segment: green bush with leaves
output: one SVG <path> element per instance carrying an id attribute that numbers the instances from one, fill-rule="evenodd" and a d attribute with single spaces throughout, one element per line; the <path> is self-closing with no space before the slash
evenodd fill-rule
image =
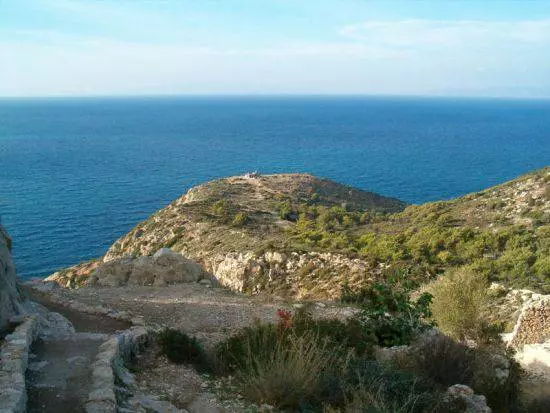
<path id="1" fill-rule="evenodd" d="M 359 305 L 361 311 L 356 317 L 368 334 L 374 337 L 380 346 L 390 346 L 408 344 L 420 333 L 432 327 L 429 318 L 431 314 L 430 305 L 432 298 L 431 294 L 424 293 L 414 300 L 410 296 L 414 283 L 407 277 L 408 271 L 398 270 L 392 273 L 388 273 L 386 282 L 376 282 L 355 292 L 344 286 L 342 293 L 342 301 Z"/>
<path id="2" fill-rule="evenodd" d="M 234 375 L 242 393 L 247 399 L 259 403 L 267 403 L 288 411 L 325 411 L 406 412 L 415 413 L 440 411 L 442 398 L 437 389 L 427 386 L 412 374 L 382 365 L 372 359 L 370 349 L 376 342 L 364 332 L 363 326 L 352 320 L 349 324 L 336 320 L 314 320 L 307 311 L 301 310 L 294 313 L 279 309 L 279 323 L 275 325 L 258 323 L 242 330 L 217 346 L 217 359 L 223 373 Z"/>
<path id="3" fill-rule="evenodd" d="M 212 204 L 211 209 L 212 214 L 213 214 L 219 217 L 223 217 L 227 216 L 230 212 L 230 204 L 228 200 L 222 199 L 223 200 L 219 200 Z"/>
<path id="4" fill-rule="evenodd" d="M 282 409 L 288 408 L 297 409 L 305 405 L 315 405 L 320 396 L 322 389 L 321 383 L 323 375 L 341 361 L 338 357 L 339 352 L 329 347 L 327 342 L 322 342 L 312 332 L 301 335 L 289 334 L 285 340 L 277 340 L 271 350 L 258 352 L 250 346 L 246 347 L 247 352 L 244 365 L 236 374 L 237 379 L 242 387 L 242 391 L 247 399 L 259 404 L 264 403 L 272 404 Z M 270 339 L 269 335 L 265 338 Z"/>

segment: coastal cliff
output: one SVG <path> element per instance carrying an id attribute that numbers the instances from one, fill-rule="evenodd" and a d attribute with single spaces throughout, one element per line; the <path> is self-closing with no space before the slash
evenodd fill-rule
<path id="1" fill-rule="evenodd" d="M 6 230 L 0 225 L 0 331 L 4 329 L 8 326 L 10 318 L 18 314 L 22 311 L 22 298 L 17 286 L 15 269 L 12 258 L 11 251 L 12 242 Z"/>

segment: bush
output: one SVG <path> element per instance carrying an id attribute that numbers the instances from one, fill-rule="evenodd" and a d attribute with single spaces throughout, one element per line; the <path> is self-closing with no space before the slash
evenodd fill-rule
<path id="1" fill-rule="evenodd" d="M 274 352 L 279 338 L 279 333 L 276 325 L 270 324 L 262 324 L 257 321 L 252 325 L 244 328 L 224 341 L 218 344 L 216 348 L 216 362 L 218 370 L 222 373 L 231 373 L 246 368 L 250 354 L 257 354 L 261 353 L 270 354 Z"/>
<path id="2" fill-rule="evenodd" d="M 336 319 L 320 319 L 314 320 L 309 312 L 297 310 L 293 318 L 293 330 L 295 334 L 302 335 L 312 331 L 318 339 L 324 342 L 327 342 L 337 348 L 341 348 L 344 353 L 351 351 L 358 356 L 363 356 L 370 353 L 373 344 L 377 342 L 376 337 L 364 329 L 363 325 L 355 318 L 350 318 L 344 321 Z"/>
<path id="3" fill-rule="evenodd" d="M 230 211 L 230 206 L 229 201 L 225 200 L 217 200 L 211 207 L 211 212 L 215 215 L 219 217 L 224 217 L 228 215 Z"/>
<path id="4" fill-rule="evenodd" d="M 233 227 L 241 227 L 245 225 L 248 222 L 249 218 L 247 214 L 243 212 L 240 212 L 236 214 L 231 223 Z"/>
<path id="5" fill-rule="evenodd" d="M 466 384 L 472 382 L 474 370 L 474 361 L 475 359 L 473 350 L 445 335 L 435 335 L 435 336 L 424 339 L 414 345 L 411 350 L 410 365 L 408 368 L 424 378 L 444 387 L 448 387 L 455 384 Z"/>
<path id="6" fill-rule="evenodd" d="M 489 406 L 496 412 L 518 412 L 519 383 L 520 371 L 518 365 L 512 358 L 497 347 L 487 348 L 483 347 L 471 348 L 444 335 L 436 335 L 422 340 L 413 345 L 406 365 L 400 366 L 422 378 L 424 382 L 432 383 L 432 387 L 440 387 L 441 391 L 454 384 L 464 384 L 472 388 L 476 393 L 486 395 Z M 496 376 L 497 366 L 502 368 L 503 364 L 508 364 L 509 375 L 505 378 L 500 378 Z"/>
<path id="7" fill-rule="evenodd" d="M 291 220 L 294 214 L 292 204 L 289 200 L 287 200 L 279 205 L 279 215 L 281 219 L 286 220 Z"/>
<path id="8" fill-rule="evenodd" d="M 196 367 L 200 371 L 208 371 L 210 368 L 210 364 L 202 346 L 195 337 L 189 337 L 186 333 L 173 329 L 165 329 L 159 333 L 157 339 L 162 351 L 170 361 L 180 364 L 190 364 Z"/>
<path id="9" fill-rule="evenodd" d="M 467 365 L 472 359 L 466 348 L 447 338 L 433 349 L 427 346 L 424 350 L 425 363 L 411 364 L 404 368 L 380 364 L 371 357 L 370 349 L 373 338 L 365 334 L 364 326 L 354 319 L 348 323 L 336 320 L 314 320 L 306 310 L 300 310 L 293 313 L 287 310 L 278 310 L 278 324 L 255 324 L 242 330 L 217 346 L 217 353 L 222 372 L 233 374 L 244 396 L 250 401 L 270 404 L 287 411 L 364 412 L 400 412 L 415 413 L 464 412 L 464 406 L 446 405 L 442 395 L 448 383 L 472 381 L 471 365 Z"/>
<path id="10" fill-rule="evenodd" d="M 417 334 L 432 326 L 424 320 L 431 316 L 430 307 L 432 296 L 428 293 L 422 293 L 416 301 L 410 298 L 410 290 L 414 284 L 408 278 L 407 271 L 396 271 L 388 274 L 389 277 L 386 282 L 377 282 L 354 293 L 345 286 L 342 294 L 344 301 L 354 301 L 362 308 L 356 319 L 362 324 L 367 334 L 374 336 L 378 344 L 382 346 L 390 346 L 408 344 L 415 338 Z"/>
<path id="11" fill-rule="evenodd" d="M 387 365 L 382 365 L 376 361 L 362 358 L 357 358 L 350 363 L 347 380 L 342 384 L 344 391 L 345 401 L 340 404 L 342 410 L 337 409 L 338 405 L 332 404 L 332 411 L 337 412 L 342 411 L 348 413 L 369 412 L 378 413 L 402 412 L 413 413 L 440 412 L 444 411 L 448 413 L 454 411 L 448 406 L 442 406 L 443 401 L 440 393 L 434 390 L 430 383 L 420 380 L 411 373 L 399 370 Z"/>
<path id="12" fill-rule="evenodd" d="M 489 302 L 488 291 L 488 283 L 486 278 L 466 268 L 450 271 L 429 286 L 428 290 L 433 296 L 431 308 L 433 317 L 439 328 L 447 334 L 460 341 L 467 339 L 486 342 L 491 340 L 490 327 L 484 319 L 484 313 Z"/>
<path id="13" fill-rule="evenodd" d="M 356 319 L 349 319 L 345 321 L 334 319 L 324 319 L 314 320 L 306 310 L 298 311 L 294 314 L 284 310 L 279 310 L 279 325 L 255 323 L 251 326 L 244 328 L 218 345 L 216 349 L 217 364 L 221 373 L 230 373 L 243 368 L 248 361 L 247 357 L 250 352 L 256 354 L 265 353 L 269 354 L 274 353 L 279 342 L 286 342 L 293 336 L 299 337 L 312 334 L 319 341 L 319 345 L 326 343 L 332 346 L 334 352 L 339 349 L 344 357 L 350 351 L 358 355 L 364 355 L 368 353 L 375 340 Z"/>

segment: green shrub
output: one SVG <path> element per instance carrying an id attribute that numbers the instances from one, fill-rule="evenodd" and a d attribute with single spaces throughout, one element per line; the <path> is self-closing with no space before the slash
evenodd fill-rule
<path id="1" fill-rule="evenodd" d="M 245 327 L 235 334 L 218 344 L 216 348 L 216 359 L 217 369 L 222 373 L 231 373 L 246 368 L 249 354 L 257 354 L 262 353 L 269 354 L 274 352 L 279 338 L 279 332 L 277 326 L 270 324 L 263 324 L 257 321 L 253 325 Z"/>
<path id="2" fill-rule="evenodd" d="M 279 205 L 279 215 L 281 219 L 285 220 L 289 220 L 292 218 L 293 214 L 293 210 L 292 203 L 288 200 Z"/>
<path id="3" fill-rule="evenodd" d="M 489 406 L 496 412 L 509 413 L 518 411 L 520 369 L 511 356 L 497 346 L 472 348 L 460 343 L 445 335 L 435 335 L 414 343 L 408 356 L 399 367 L 413 373 L 425 383 L 431 383 L 431 388 L 439 388 L 443 391 L 450 386 L 459 383 L 471 387 L 476 393 L 485 395 Z M 508 365 L 509 375 L 503 379 L 496 376 L 496 367 L 502 367 L 503 362 Z"/>
<path id="4" fill-rule="evenodd" d="M 384 346 L 390 346 L 408 344 L 414 339 L 417 334 L 431 327 L 430 323 L 425 320 L 431 316 L 430 305 L 432 297 L 429 293 L 423 293 L 414 301 L 410 296 L 410 290 L 414 284 L 408 278 L 408 272 L 399 270 L 392 273 L 388 273 L 386 282 L 377 282 L 354 293 L 345 285 L 342 293 L 343 301 L 354 302 L 359 305 L 361 310 L 356 319 L 362 324 L 366 333 L 376 338 L 377 344 Z"/>
<path id="5" fill-rule="evenodd" d="M 243 212 L 238 212 L 234 217 L 231 223 L 232 226 L 237 227 L 241 227 L 243 226 L 248 222 L 249 218 L 247 214 Z"/>
<path id="6" fill-rule="evenodd" d="M 351 351 L 356 355 L 363 356 L 370 353 L 373 344 L 377 342 L 376 337 L 369 332 L 365 330 L 363 325 L 355 318 L 349 318 L 344 321 L 337 319 L 320 319 L 314 320 L 308 311 L 297 311 L 293 318 L 292 331 L 300 336 L 312 331 L 320 341 L 328 343 L 336 348 L 341 348 L 344 353 Z"/>
<path id="7" fill-rule="evenodd" d="M 349 319 L 345 321 L 334 319 L 324 319 L 314 320 L 306 310 L 298 311 L 294 314 L 279 310 L 279 314 L 288 313 L 288 326 L 268 324 L 256 323 L 243 329 L 217 345 L 216 352 L 217 364 L 220 371 L 226 373 L 241 369 L 246 365 L 249 352 L 257 354 L 262 353 L 272 353 L 280 341 L 285 342 L 294 336 L 299 337 L 313 334 L 320 344 L 327 343 L 335 349 L 341 349 L 343 355 L 351 351 L 358 355 L 363 355 L 368 353 L 376 339 L 364 329 L 362 324 L 356 319 Z"/>
<path id="8" fill-rule="evenodd" d="M 440 329 L 450 336 L 460 341 L 467 339 L 486 341 L 492 339 L 486 334 L 491 330 L 483 318 L 489 301 L 488 294 L 488 283 L 486 278 L 467 268 L 463 268 L 450 271 L 428 286 L 428 290 L 433 296 L 431 307 L 433 318 Z"/>
<path id="9" fill-rule="evenodd" d="M 215 202 L 211 207 L 211 212 L 215 215 L 220 217 L 224 217 L 228 215 L 230 211 L 230 205 L 229 201 L 223 199 Z"/>
<path id="10" fill-rule="evenodd" d="M 365 327 L 356 318 L 347 323 L 336 320 L 314 320 L 306 308 L 293 313 L 286 310 L 278 310 L 279 322 L 275 324 L 255 324 L 245 328 L 218 345 L 217 354 L 221 372 L 234 374 L 242 394 L 249 400 L 258 403 L 267 403 L 285 411 L 366 412 L 399 412 L 416 413 L 463 412 L 465 407 L 445 404 L 442 394 L 448 383 L 472 381 L 471 365 L 463 362 L 473 360 L 465 347 L 451 341 L 434 349 L 426 348 L 424 354 L 430 365 L 405 369 L 398 366 L 383 365 L 372 359 L 370 349 L 373 339 L 365 334 Z"/>
<path id="11" fill-rule="evenodd" d="M 190 364 L 194 366 L 200 371 L 208 371 L 210 368 L 210 364 L 202 346 L 195 337 L 190 337 L 184 332 L 173 329 L 165 329 L 159 333 L 157 339 L 162 351 L 170 361 L 180 364 Z"/>
<path id="12" fill-rule="evenodd" d="M 420 380 L 411 373 L 400 370 L 388 365 L 383 365 L 373 360 L 361 358 L 356 358 L 350 362 L 346 378 L 342 385 L 344 393 L 344 402 L 340 404 L 341 410 L 338 409 L 338 404 L 331 404 L 332 411 L 342 411 L 347 413 L 366 412 L 384 413 L 397 412 L 417 413 L 436 412 L 445 412 L 449 413 L 453 411 L 449 406 L 442 406 L 443 399 L 440 393 L 434 389 L 431 383 Z"/>

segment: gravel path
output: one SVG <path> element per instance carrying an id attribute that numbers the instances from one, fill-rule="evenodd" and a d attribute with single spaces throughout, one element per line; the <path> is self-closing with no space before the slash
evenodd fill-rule
<path id="1" fill-rule="evenodd" d="M 78 333 L 72 337 L 62 340 L 38 340 L 32 347 L 32 357 L 30 361 L 26 376 L 28 391 L 28 400 L 27 407 L 29 413 L 77 413 L 84 412 L 84 405 L 89 394 L 91 379 L 91 366 L 98 352 L 98 348 L 109 335 Z"/>
<path id="2" fill-rule="evenodd" d="M 109 338 L 117 331 L 124 330 L 130 327 L 130 323 L 113 319 L 109 317 L 83 313 L 51 301 L 46 295 L 40 294 L 31 290 L 26 290 L 29 297 L 54 312 L 60 313 L 71 322 L 76 332 L 72 335 L 39 339 L 32 345 L 26 377 L 28 395 L 27 412 L 32 413 L 77 413 L 84 412 L 84 405 L 89 395 L 91 380 L 91 367 L 98 352 L 99 346 Z"/>
<path id="3" fill-rule="evenodd" d="M 147 326 L 169 327 L 180 329 L 201 339 L 207 347 L 225 338 L 234 331 L 251 324 L 257 319 L 266 322 L 276 322 L 276 311 L 280 308 L 292 308 L 292 304 L 285 300 L 238 294 L 222 288 L 209 288 L 197 283 L 189 283 L 162 287 L 138 286 L 110 287 L 87 287 L 75 290 L 58 289 L 51 293 L 56 301 L 82 303 L 88 306 L 98 306 L 128 313 L 134 316 L 141 316 Z M 311 307 L 316 315 L 327 317 L 344 317 L 349 316 L 350 309 L 324 303 L 318 303 Z"/>

